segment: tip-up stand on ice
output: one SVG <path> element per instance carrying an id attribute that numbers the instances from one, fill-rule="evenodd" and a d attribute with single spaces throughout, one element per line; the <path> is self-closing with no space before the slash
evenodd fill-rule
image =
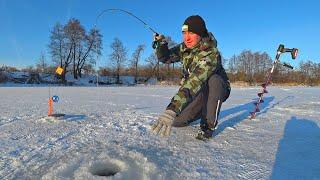
<path id="1" fill-rule="evenodd" d="M 51 88 L 49 85 L 49 91 L 48 108 L 48 117 L 51 118 L 55 118 L 59 119 L 64 117 L 65 115 L 66 114 L 58 113 L 53 113 L 53 104 L 58 102 L 59 100 L 59 96 L 55 95 L 51 96 Z M 63 68 L 59 67 L 56 70 L 56 74 L 61 75 L 63 72 L 64 71 Z"/>

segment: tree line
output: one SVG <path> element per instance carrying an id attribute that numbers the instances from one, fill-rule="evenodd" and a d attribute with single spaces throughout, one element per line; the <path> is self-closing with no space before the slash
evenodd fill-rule
<path id="1" fill-rule="evenodd" d="M 61 77 L 62 82 L 65 82 L 66 73 L 72 74 L 75 79 L 81 78 L 83 74 L 98 74 L 102 76 L 115 76 L 118 84 L 122 75 L 133 76 L 135 83 L 139 83 L 139 77 L 144 77 L 148 79 L 155 76 L 159 81 L 169 81 L 178 83 L 182 75 L 181 63 L 167 64 L 163 64 L 159 62 L 154 53 L 142 60 L 142 54 L 146 47 L 144 44 L 138 45 L 132 54 L 128 56 L 128 50 L 119 38 L 114 38 L 110 45 L 111 53 L 106 56 L 110 65 L 107 67 L 100 67 L 96 70 L 95 68 L 97 61 L 102 55 L 102 35 L 99 30 L 95 28 L 88 30 L 81 24 L 79 20 L 72 18 L 65 24 L 56 23 L 50 32 L 50 36 L 48 48 L 51 56 L 51 63 L 47 61 L 42 51 L 35 66 L 30 66 L 21 70 L 23 71 L 49 73 L 53 73 L 56 67 L 59 66 L 63 68 L 64 72 Z M 234 55 L 228 59 L 223 59 L 223 64 L 226 69 L 231 82 L 243 82 L 254 85 L 264 82 L 267 74 L 272 65 L 273 59 L 265 52 L 253 52 L 250 50 L 243 50 L 239 55 Z M 296 85 L 320 85 L 320 63 L 316 63 L 310 60 L 305 61 L 301 61 L 298 67 L 294 70 L 289 69 L 278 65 L 273 74 L 272 79 L 272 83 L 284 83 Z M 166 38 L 170 48 L 177 44 L 168 36 Z M 15 71 L 17 68 L 4 66 L 0 70 Z"/>
<path id="2" fill-rule="evenodd" d="M 236 82 L 240 81 L 245 82 L 251 85 L 259 84 L 264 82 L 269 71 L 272 66 L 273 60 L 266 52 L 261 53 L 259 52 L 253 52 L 249 50 L 243 50 L 239 55 L 235 55 L 230 58 L 225 60 L 225 63 L 229 77 L 232 82 Z M 312 86 L 316 85 L 320 85 L 320 63 L 316 63 L 310 60 L 301 61 L 298 66 L 293 70 L 285 67 L 278 64 L 275 69 L 272 75 L 272 82 L 277 84 L 300 85 L 310 85 Z"/>
<path id="3" fill-rule="evenodd" d="M 99 30 L 95 29 L 92 29 L 88 31 L 83 27 L 78 19 L 71 19 L 64 25 L 57 23 L 51 31 L 49 49 L 53 63 L 63 68 L 64 72 L 62 75 L 62 80 L 65 81 L 65 75 L 69 72 L 73 75 L 75 79 L 82 76 L 82 73 L 95 73 L 94 67 L 98 58 L 102 55 L 102 36 Z M 109 45 L 112 51 L 107 57 L 110 65 L 110 67 L 101 67 L 98 72 L 101 75 L 112 75 L 116 77 L 118 83 L 120 83 L 120 75 L 129 75 L 134 76 L 135 81 L 137 84 L 139 76 L 144 76 L 149 78 L 155 76 L 159 79 L 169 79 L 173 75 L 178 74 L 173 65 L 172 66 L 172 71 L 168 64 L 166 70 L 157 60 L 154 54 L 145 59 L 145 63 L 140 68 L 142 54 L 145 48 L 144 44 L 138 45 L 131 57 L 128 57 L 128 51 L 120 39 L 114 38 L 113 42 Z M 170 37 L 167 37 L 170 46 L 177 44 L 172 41 Z M 40 59 L 36 67 L 43 65 L 43 63 Z"/>

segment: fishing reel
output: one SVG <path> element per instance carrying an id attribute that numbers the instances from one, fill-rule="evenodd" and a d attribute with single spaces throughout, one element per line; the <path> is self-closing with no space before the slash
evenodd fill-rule
<path id="1" fill-rule="evenodd" d="M 298 54 L 298 49 L 296 48 L 284 48 L 286 47 L 282 44 L 280 44 L 277 50 L 277 53 L 275 63 L 281 64 L 282 65 L 288 68 L 293 69 L 293 66 L 289 65 L 291 64 L 285 63 L 281 63 L 280 60 L 280 55 L 284 53 L 290 53 L 291 55 L 291 57 L 293 60 L 296 59 L 296 58 Z"/>
<path id="2" fill-rule="evenodd" d="M 162 41 L 164 38 L 165 40 L 165 36 L 164 35 L 160 35 L 157 33 L 155 33 L 154 36 L 154 41 L 152 43 L 152 47 L 153 49 L 157 49 Z"/>

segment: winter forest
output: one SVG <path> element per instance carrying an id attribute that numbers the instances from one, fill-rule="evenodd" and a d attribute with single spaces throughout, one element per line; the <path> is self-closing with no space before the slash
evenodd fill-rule
<path id="1" fill-rule="evenodd" d="M 50 31 L 49 43 L 47 48 L 50 53 L 51 57 L 47 57 L 41 51 L 35 65 L 20 69 L 4 65 L 0 69 L 0 83 L 8 81 L 9 77 L 4 72 L 48 73 L 53 74 L 57 66 L 61 66 L 64 70 L 59 83 L 66 83 L 65 75 L 69 74 L 75 79 L 81 78 L 83 74 L 88 75 L 111 76 L 116 78 L 115 83 L 120 84 L 120 76 L 133 76 L 135 83 L 142 83 L 152 77 L 160 81 L 164 81 L 171 84 L 178 84 L 181 76 L 181 67 L 180 63 L 165 64 L 159 63 L 154 53 L 150 54 L 147 58 L 142 59 L 141 55 L 145 48 L 149 48 L 150 44 L 144 44 L 138 45 L 132 54 L 128 54 L 128 50 L 125 43 L 115 36 L 109 47 L 103 47 L 102 36 L 98 28 L 86 29 L 78 19 L 72 18 L 65 24 L 56 23 Z M 251 50 L 243 50 L 240 54 L 236 54 L 227 59 L 223 57 L 223 64 L 232 83 L 244 85 L 256 85 L 264 81 L 273 61 L 274 56 L 263 52 L 255 52 Z M 275 84 L 292 85 L 301 85 L 316 86 L 320 84 L 320 63 L 317 63 L 310 59 L 307 59 L 299 62 L 299 66 L 293 70 L 280 66 L 274 71 L 272 81 Z M 102 56 L 106 56 L 108 60 L 107 65 L 102 67 L 96 67 L 97 60 Z M 178 43 L 172 40 L 170 36 L 166 36 L 170 48 Z M 111 54 L 102 54 L 103 48 L 110 48 Z M 142 82 L 138 82 L 138 77 L 144 77 Z"/>

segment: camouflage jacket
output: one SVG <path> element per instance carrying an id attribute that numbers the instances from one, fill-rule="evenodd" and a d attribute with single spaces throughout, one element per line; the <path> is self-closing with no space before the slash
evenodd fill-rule
<path id="1" fill-rule="evenodd" d="M 165 40 L 161 40 L 158 47 L 156 49 L 156 53 L 159 60 L 164 63 L 182 62 L 183 76 L 179 90 L 177 94 L 172 98 L 170 103 L 167 108 L 172 110 L 179 114 L 196 96 L 200 91 L 203 86 L 212 74 L 218 74 L 224 79 L 230 91 L 230 86 L 228 78 L 224 69 L 222 65 L 221 60 L 220 54 L 217 48 L 217 42 L 213 35 L 210 32 L 208 38 L 203 38 L 196 46 L 192 48 L 188 48 L 182 43 L 174 47 L 169 49 L 167 44 Z"/>

